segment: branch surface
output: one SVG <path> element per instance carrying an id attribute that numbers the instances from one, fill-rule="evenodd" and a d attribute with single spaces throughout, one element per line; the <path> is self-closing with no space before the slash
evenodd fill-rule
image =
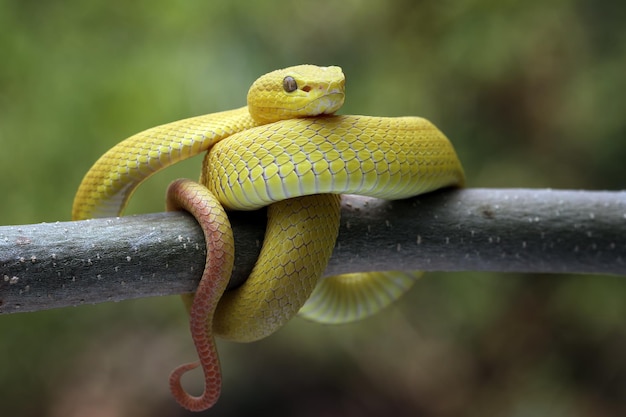
<path id="1" fill-rule="evenodd" d="M 374 270 L 489 271 L 541 273 L 592 273 L 626 275 L 626 192 L 576 191 L 537 189 L 464 189 L 442 191 L 406 200 L 388 201 L 356 196 L 343 196 L 340 234 L 325 275 Z M 193 292 L 200 278 L 206 254 L 203 235 L 193 218 L 184 213 L 157 213 L 117 218 L 0 227 L 0 313 L 32 311 L 91 303 Z M 244 281 L 258 256 L 265 228 L 265 211 L 235 212 L 229 214 L 236 239 L 236 266 L 231 282 L 231 288 Z"/>

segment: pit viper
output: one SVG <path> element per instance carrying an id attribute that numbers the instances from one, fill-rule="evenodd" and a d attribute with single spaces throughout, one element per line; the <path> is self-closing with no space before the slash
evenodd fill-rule
<path id="1" fill-rule="evenodd" d="M 320 279 L 333 249 L 339 226 L 340 194 L 349 193 L 389 199 L 401 199 L 449 186 L 463 186 L 463 169 L 449 140 L 430 121 L 417 117 L 393 118 L 334 114 L 343 104 L 345 96 L 345 78 L 341 68 L 301 65 L 271 72 L 258 78 L 249 89 L 246 107 L 181 120 L 148 129 L 124 140 L 105 153 L 85 175 L 75 196 L 72 213 L 73 220 L 120 215 L 135 188 L 150 175 L 170 165 L 206 151 L 199 183 L 179 179 L 169 186 L 167 196 L 167 210 L 187 210 L 198 220 L 205 234 L 207 253 L 205 269 L 195 295 L 183 296 L 190 315 L 190 328 L 200 361 L 179 366 L 170 376 L 170 388 L 177 401 L 188 410 L 198 411 L 210 408 L 221 394 L 221 373 L 213 335 L 236 341 L 256 341 L 277 330 L 298 312 L 308 318 L 327 323 L 347 322 L 369 315 L 390 303 L 407 290 L 413 281 L 413 275 L 398 273 L 358 273 Z M 224 292 L 233 268 L 234 250 L 232 231 L 225 210 L 254 210 L 268 205 L 268 224 L 260 255 L 250 277 L 238 288 Z M 181 375 L 199 365 L 203 368 L 205 387 L 200 397 L 191 396 L 180 386 Z"/>

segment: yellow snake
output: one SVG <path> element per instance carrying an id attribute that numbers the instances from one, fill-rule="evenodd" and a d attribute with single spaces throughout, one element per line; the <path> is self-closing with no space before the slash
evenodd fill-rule
<path id="1" fill-rule="evenodd" d="M 238 341 L 258 340 L 274 332 L 298 312 L 311 319 L 329 323 L 355 320 L 373 313 L 400 296 L 411 284 L 413 277 L 397 273 L 351 274 L 319 280 L 333 249 L 339 226 L 340 193 L 351 193 L 391 199 L 405 198 L 448 186 L 463 186 L 463 170 L 450 142 L 437 128 L 425 119 L 414 117 L 393 118 L 331 115 L 343 105 L 345 80 L 341 68 L 301 65 L 271 72 L 257 79 L 250 88 L 246 107 L 182 120 L 152 128 L 130 137 L 106 152 L 86 174 L 75 196 L 72 215 L 74 220 L 119 215 L 136 187 L 151 174 L 183 159 L 207 151 L 199 184 L 189 180 L 176 180 L 168 190 L 168 210 L 184 209 L 191 212 L 203 228 L 207 244 L 206 267 L 195 295 L 186 299 L 192 335 L 200 361 L 180 366 L 170 375 L 170 387 L 175 398 L 185 408 L 196 411 L 207 409 L 217 401 L 221 388 L 219 362 L 212 335 Z M 233 237 L 224 209 L 251 210 L 268 205 L 268 225 L 260 256 L 248 280 L 241 287 L 223 293 L 233 268 Z M 206 388 L 200 397 L 194 397 L 184 391 L 180 383 L 182 373 L 202 365 Z"/>

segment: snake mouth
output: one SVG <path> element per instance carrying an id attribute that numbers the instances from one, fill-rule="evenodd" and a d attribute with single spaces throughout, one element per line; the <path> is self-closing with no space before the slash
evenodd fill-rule
<path id="1" fill-rule="evenodd" d="M 307 103 L 301 110 L 304 113 L 314 116 L 324 114 L 331 114 L 337 111 L 343 104 L 345 99 L 345 95 L 343 91 L 338 89 L 334 89 L 329 91 L 328 91 L 321 96 Z"/>
<path id="2" fill-rule="evenodd" d="M 326 100 L 328 104 L 327 109 L 322 114 L 331 114 L 335 112 L 344 105 L 345 95 L 342 90 L 341 91 L 333 92 L 328 94 Z"/>

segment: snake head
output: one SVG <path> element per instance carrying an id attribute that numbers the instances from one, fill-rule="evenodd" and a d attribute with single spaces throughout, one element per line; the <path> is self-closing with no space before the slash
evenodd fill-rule
<path id="1" fill-rule="evenodd" d="M 343 104 L 345 96 L 345 77 L 341 68 L 336 66 L 322 67 L 311 65 L 300 65 L 274 71 L 262 76 L 255 81 L 248 92 L 247 101 L 250 114 L 258 123 L 268 123 L 291 118 L 316 116 L 324 114 L 331 114 L 338 110 Z"/>

